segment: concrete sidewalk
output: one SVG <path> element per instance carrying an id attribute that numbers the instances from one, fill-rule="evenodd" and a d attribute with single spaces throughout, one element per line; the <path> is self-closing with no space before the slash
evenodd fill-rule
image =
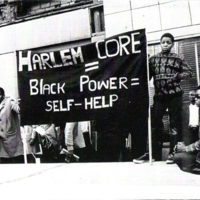
<path id="1" fill-rule="evenodd" d="M 200 199 L 200 195 L 199 191 L 200 187 L 200 176 L 183 172 L 178 168 L 176 164 L 168 165 L 163 162 L 153 162 L 153 164 L 146 163 L 138 165 L 131 162 L 125 162 L 123 163 L 91 163 L 49 164 L 32 164 L 0 165 L 0 189 L 1 199 L 29 199 L 46 199 L 59 199 L 93 199 L 91 200 L 100 199 L 183 199 Z"/>

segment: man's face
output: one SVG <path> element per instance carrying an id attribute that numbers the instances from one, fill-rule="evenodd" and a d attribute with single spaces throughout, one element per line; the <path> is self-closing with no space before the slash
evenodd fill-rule
<path id="1" fill-rule="evenodd" d="M 172 38 L 167 37 L 163 37 L 161 41 L 161 46 L 162 52 L 166 53 L 170 52 L 174 44 L 171 39 Z"/>
<path id="2" fill-rule="evenodd" d="M 200 106 L 200 90 L 199 88 L 196 92 L 196 99 L 195 97 L 196 104 L 199 108 Z"/>
<path id="3" fill-rule="evenodd" d="M 195 103 L 196 92 L 193 90 L 189 92 L 189 100 L 191 103 Z"/>

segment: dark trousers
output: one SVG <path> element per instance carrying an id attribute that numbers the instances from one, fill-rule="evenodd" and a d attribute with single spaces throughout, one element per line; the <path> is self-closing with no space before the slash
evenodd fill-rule
<path id="1" fill-rule="evenodd" d="M 97 157 L 97 162 L 115 162 L 119 161 L 121 147 L 122 147 L 122 140 L 119 132 L 117 131 L 112 131 L 110 130 L 104 131 L 103 130 L 98 132 L 97 147 L 97 154 L 96 159 Z"/>
<path id="2" fill-rule="evenodd" d="M 199 140 L 199 126 L 195 127 L 189 127 L 189 136 L 188 141 L 189 139 L 189 144 L 193 143 Z"/>
<path id="3" fill-rule="evenodd" d="M 87 147 L 81 148 L 76 148 L 74 149 L 74 153 L 78 155 L 80 158 L 79 162 L 93 162 L 95 161 L 95 157 L 93 156 L 95 156 L 93 147 L 92 146 L 90 140 L 89 132 L 84 132 L 83 135 L 85 143 L 85 146 Z"/>
<path id="4" fill-rule="evenodd" d="M 199 163 L 196 162 L 196 158 L 197 154 L 196 152 L 182 152 L 180 153 L 175 153 L 174 157 L 174 161 L 179 167 L 182 171 L 193 173 L 197 174 L 200 173 L 200 171 L 195 171 L 195 168 L 197 168 L 198 170 L 199 166 L 198 168 Z"/>
<path id="5" fill-rule="evenodd" d="M 170 152 L 168 153 L 172 153 L 175 145 L 176 145 L 180 138 L 181 134 L 181 124 L 182 100 L 182 96 L 178 97 L 175 97 L 170 99 L 162 100 L 154 100 L 153 110 L 152 115 L 152 148 L 153 156 L 155 160 L 161 160 L 162 158 L 163 130 L 163 120 L 162 122 L 163 117 L 166 112 L 166 109 L 168 109 L 170 121 L 170 128 L 171 132 L 170 139 Z"/>

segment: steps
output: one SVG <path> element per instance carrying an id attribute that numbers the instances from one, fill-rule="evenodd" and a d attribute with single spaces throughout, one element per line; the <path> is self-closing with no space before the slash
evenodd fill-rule
<path id="1" fill-rule="evenodd" d="M 169 152 L 170 146 L 170 142 L 165 142 L 163 143 L 162 154 L 162 161 L 166 161 L 167 159 L 168 154 Z"/>

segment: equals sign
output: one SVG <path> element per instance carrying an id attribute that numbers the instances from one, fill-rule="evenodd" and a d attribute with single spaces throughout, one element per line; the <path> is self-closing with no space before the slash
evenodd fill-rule
<path id="1" fill-rule="evenodd" d="M 85 69 L 86 67 L 85 72 L 94 70 L 99 68 L 99 61 L 95 61 L 97 62 L 93 62 L 91 63 L 85 64 Z"/>
<path id="2" fill-rule="evenodd" d="M 131 79 L 131 86 L 138 85 L 139 85 L 139 78 L 135 78 Z M 137 81 L 138 81 L 138 82 L 137 83 Z"/>

